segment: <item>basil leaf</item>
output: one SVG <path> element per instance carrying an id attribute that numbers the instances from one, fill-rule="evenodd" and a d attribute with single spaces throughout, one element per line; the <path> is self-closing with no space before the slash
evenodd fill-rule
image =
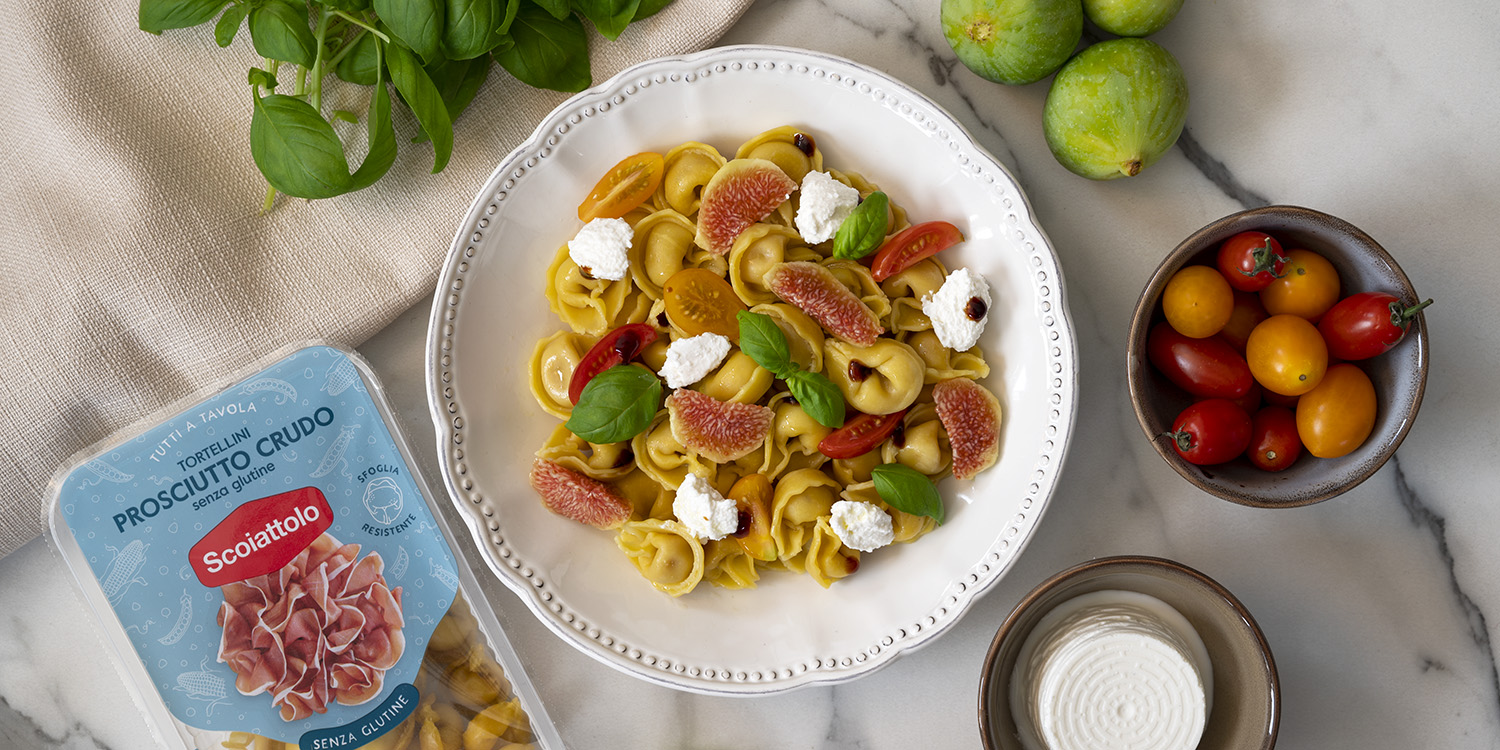
<path id="1" fill-rule="evenodd" d="M 504 10 L 500 0 L 446 0 L 442 41 L 443 50 L 449 60 L 469 60 L 485 54 L 499 43 Z"/>
<path id="2" fill-rule="evenodd" d="M 229 47 L 249 12 L 247 6 L 241 5 L 231 5 L 220 17 L 214 28 L 215 41 L 219 47 Z"/>
<path id="3" fill-rule="evenodd" d="M 841 259 L 858 259 L 866 256 L 878 249 L 886 236 L 887 224 L 888 196 L 877 190 L 866 197 L 840 226 L 834 237 L 833 255 Z"/>
<path id="4" fill-rule="evenodd" d="M 641 0 L 573 0 L 573 6 L 592 22 L 601 35 L 610 40 L 616 40 L 636 15 Z"/>
<path id="5" fill-rule="evenodd" d="M 434 149 L 434 162 L 432 173 L 441 172 L 451 156 L 453 144 L 453 130 L 448 111 L 436 86 L 411 51 L 394 44 L 389 47 L 386 63 L 392 82 L 408 107 L 416 117 L 423 131 L 431 138 Z"/>
<path id="6" fill-rule="evenodd" d="M 379 41 L 373 34 L 364 33 L 353 43 L 353 47 L 336 66 L 335 72 L 340 79 L 354 84 L 374 86 L 379 77 L 379 64 L 376 46 Z"/>
<path id="7" fill-rule="evenodd" d="M 933 482 L 916 470 L 899 463 L 890 463 L 875 467 L 872 472 L 872 478 L 878 494 L 884 502 L 896 509 L 910 514 L 931 517 L 940 525 L 944 519 L 942 500 Z"/>
<path id="8" fill-rule="evenodd" d="M 641 0 L 633 21 L 639 21 L 651 16 L 663 9 L 673 1 L 671 0 Z"/>
<path id="9" fill-rule="evenodd" d="M 299 9 L 281 2 L 268 2 L 252 9 L 249 14 L 249 28 L 256 53 L 264 57 L 311 67 L 316 59 L 318 42 L 312 31 L 305 6 Z"/>
<path id="10" fill-rule="evenodd" d="M 272 94 L 255 98 L 251 127 L 251 152 L 256 165 L 274 189 L 287 195 L 311 199 L 333 197 L 348 191 L 350 177 L 341 142 L 328 122 L 307 102 L 290 96 Z"/>
<path id="11" fill-rule="evenodd" d="M 373 0 L 372 6 L 381 20 L 393 34 L 425 60 L 434 61 L 439 57 L 444 25 L 444 0 Z"/>
<path id="12" fill-rule="evenodd" d="M 555 19 L 562 20 L 568 18 L 572 11 L 568 0 L 531 0 L 535 5 L 540 7 L 545 10 Z"/>
<path id="13" fill-rule="evenodd" d="M 277 87 L 278 83 L 274 75 L 269 72 L 259 68 L 253 67 L 247 71 L 247 81 L 250 86 L 258 86 L 266 88 L 269 91 L 273 91 Z"/>
<path id="14" fill-rule="evenodd" d="M 742 310 L 736 314 L 739 325 L 739 348 L 761 367 L 785 380 L 799 369 L 791 358 L 789 346 L 784 333 L 776 322 L 765 314 Z"/>
<path id="15" fill-rule="evenodd" d="M 487 55 L 469 60 L 448 61 L 438 66 L 430 66 L 425 69 L 436 86 L 449 114 L 450 120 L 456 120 L 470 104 L 487 78 L 492 67 L 490 57 Z M 423 128 L 412 142 L 425 142 L 430 139 Z"/>
<path id="16" fill-rule="evenodd" d="M 154 34 L 160 34 L 163 30 L 193 27 L 211 20 L 231 0 L 141 0 L 138 9 L 138 26 L 141 30 Z"/>
<path id="17" fill-rule="evenodd" d="M 662 384 L 659 378 L 649 370 L 638 365 L 616 365 L 596 375 L 584 388 L 564 427 L 579 437 L 596 444 L 612 443 L 627 440 L 644 431 L 659 409 L 662 401 Z"/>
<path id="18" fill-rule="evenodd" d="M 836 429 L 843 426 L 845 419 L 845 404 L 841 390 L 827 378 L 819 373 L 797 370 L 784 379 L 791 393 L 805 412 L 823 426 Z"/>
<path id="19" fill-rule="evenodd" d="M 383 45 L 376 39 L 376 68 L 377 74 L 374 95 L 368 114 L 367 130 L 369 145 L 366 157 L 357 171 L 349 177 L 348 191 L 360 190 L 371 185 L 385 175 L 394 163 L 397 153 L 397 145 L 391 117 L 390 97 L 385 84 L 383 58 Z"/>
<path id="20" fill-rule="evenodd" d="M 573 15 L 559 20 L 537 5 L 523 5 L 510 28 L 510 36 L 514 43 L 510 48 L 495 53 L 500 64 L 517 79 L 530 86 L 568 92 L 582 91 L 591 84 L 587 37 L 581 21 Z"/>

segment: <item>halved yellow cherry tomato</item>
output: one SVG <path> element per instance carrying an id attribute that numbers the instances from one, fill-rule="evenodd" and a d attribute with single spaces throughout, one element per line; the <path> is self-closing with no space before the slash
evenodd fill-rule
<path id="1" fill-rule="evenodd" d="M 663 286 L 663 300 L 666 313 L 672 324 L 689 336 L 709 332 L 726 336 L 737 343 L 739 338 L 738 312 L 747 309 L 726 280 L 709 269 L 694 267 L 675 272 Z"/>
<path id="2" fill-rule="evenodd" d="M 1300 397 L 1296 409 L 1297 432 L 1308 452 L 1317 457 L 1334 458 L 1346 455 L 1362 445 L 1373 430 L 1377 407 L 1377 398 L 1373 384 L 1367 375 L 1356 365 L 1345 363 L 1331 367 L 1317 387 Z"/>
<path id="3" fill-rule="evenodd" d="M 1234 307 L 1233 290 L 1217 269 L 1200 265 L 1192 265 L 1181 269 L 1170 278 L 1162 296 L 1162 307 L 1168 323 L 1181 334 L 1190 338 L 1205 338 L 1219 332 L 1230 319 Z"/>
<path id="4" fill-rule="evenodd" d="M 1340 281 L 1337 271 L 1329 261 L 1322 256 L 1305 249 L 1292 249 L 1287 254 L 1287 261 L 1282 275 L 1259 293 L 1266 310 L 1272 315 L 1287 314 L 1296 315 L 1316 323 L 1339 299 Z"/>
<path id="5" fill-rule="evenodd" d="M 662 180 L 664 172 L 664 158 L 660 153 L 644 152 L 626 158 L 609 169 L 599 181 L 578 208 L 578 218 L 586 222 L 596 218 L 619 218 L 643 203 L 653 195 Z"/>
<path id="6" fill-rule="evenodd" d="M 1283 314 L 1270 316 L 1252 330 L 1246 345 L 1246 358 L 1253 376 L 1265 389 L 1286 396 L 1299 396 L 1313 390 L 1323 378 L 1327 369 L 1328 357 L 1326 344 L 1315 326 L 1307 320 L 1295 315 Z"/>

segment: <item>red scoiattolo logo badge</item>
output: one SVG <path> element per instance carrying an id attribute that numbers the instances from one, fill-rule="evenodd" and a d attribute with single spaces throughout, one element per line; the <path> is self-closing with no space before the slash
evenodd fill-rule
<path id="1" fill-rule="evenodd" d="M 316 487 L 306 487 L 246 503 L 237 508 L 190 549 L 190 563 L 199 581 L 205 586 L 214 587 L 270 573 L 283 567 L 331 526 L 333 513 L 324 496 Z"/>

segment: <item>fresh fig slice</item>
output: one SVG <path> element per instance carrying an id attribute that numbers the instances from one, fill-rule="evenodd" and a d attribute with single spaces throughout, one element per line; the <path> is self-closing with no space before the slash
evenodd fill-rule
<path id="1" fill-rule="evenodd" d="M 772 161 L 756 158 L 730 160 L 717 170 L 704 188 L 697 218 L 696 245 L 718 255 L 728 254 L 740 232 L 764 218 L 786 201 L 798 185 Z"/>
<path id="2" fill-rule="evenodd" d="M 683 446 L 714 462 L 723 463 L 736 460 L 761 447 L 770 430 L 774 413 L 771 409 L 753 404 L 723 402 L 700 392 L 684 388 L 677 390 L 666 399 L 672 434 Z"/>
<path id="3" fill-rule="evenodd" d="M 932 394 L 939 420 L 948 434 L 953 454 L 952 470 L 955 478 L 967 481 L 996 462 L 998 457 L 1001 408 L 999 400 L 989 391 L 971 379 L 958 377 L 941 381 L 934 386 Z"/>
<path id="4" fill-rule="evenodd" d="M 781 299 L 795 306 L 816 320 L 832 334 L 852 344 L 863 347 L 872 346 L 884 330 L 874 312 L 837 279 L 833 273 L 822 265 L 807 261 L 794 261 L 776 264 L 769 269 L 765 276 L 766 285 Z"/>
<path id="5" fill-rule="evenodd" d="M 548 509 L 557 514 L 586 525 L 601 529 L 614 529 L 630 518 L 632 503 L 611 486 L 549 460 L 538 458 L 534 462 L 530 475 L 530 483 Z"/>
<path id="6" fill-rule="evenodd" d="M 727 497 L 735 502 L 740 515 L 740 526 L 734 534 L 734 539 L 749 557 L 766 563 L 777 558 L 776 545 L 771 533 L 773 485 L 765 475 L 757 473 L 747 475 L 738 480 L 730 489 Z"/>

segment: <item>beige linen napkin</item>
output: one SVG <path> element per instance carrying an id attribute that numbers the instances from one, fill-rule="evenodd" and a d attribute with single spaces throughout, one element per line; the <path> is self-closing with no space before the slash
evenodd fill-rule
<path id="1" fill-rule="evenodd" d="M 40 533 L 46 482 L 71 454 L 286 343 L 316 336 L 355 346 L 432 292 L 437 271 L 467 204 L 497 163 L 566 95 L 528 89 L 496 67 L 472 105 L 456 123 L 453 159 L 442 174 L 430 175 L 432 148 L 408 143 L 416 125 L 400 106 L 395 125 L 403 151 L 389 174 L 372 188 L 343 197 L 312 202 L 281 197 L 271 213 L 259 214 L 266 187 L 249 155 L 250 94 L 245 70 L 259 62 L 243 29 L 228 51 L 215 47 L 210 26 L 152 35 L 137 30 L 135 0 L 99 4 L 72 0 L 26 0 L 10 8 L 0 23 L 0 61 L 9 82 L 0 100 L 0 451 L 0 556 Z M 591 38 L 595 84 L 636 61 L 706 48 L 738 18 L 752 0 L 677 0 L 662 13 L 628 28 L 616 43 Z M 351 97 L 349 108 L 362 113 L 369 88 L 336 86 L 328 95 Z M 364 158 L 359 144 L 350 163 Z"/>

